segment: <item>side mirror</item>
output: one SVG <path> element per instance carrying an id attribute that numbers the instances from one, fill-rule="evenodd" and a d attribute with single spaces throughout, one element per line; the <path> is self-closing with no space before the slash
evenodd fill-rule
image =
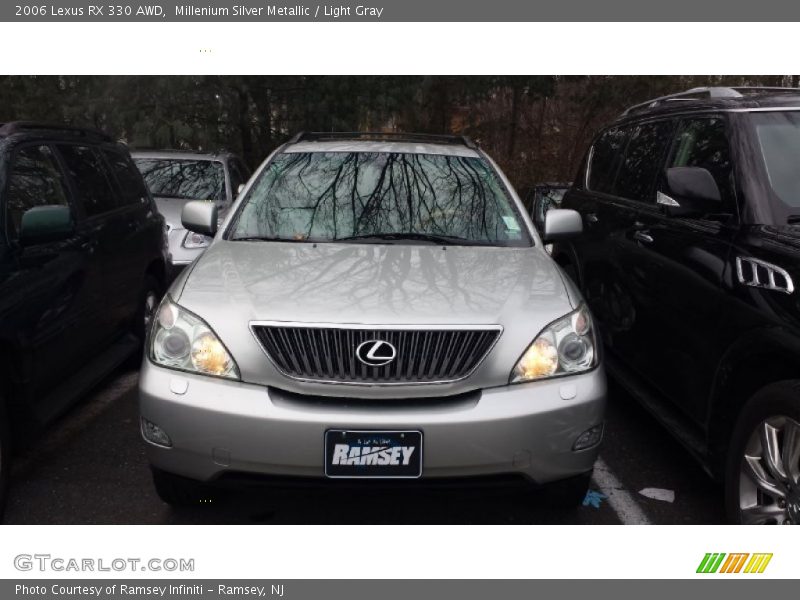
<path id="1" fill-rule="evenodd" d="M 213 237 L 216 234 L 218 225 L 218 208 L 216 203 L 207 201 L 198 201 L 187 202 L 182 209 L 181 220 L 183 227 L 190 231 Z"/>
<path id="2" fill-rule="evenodd" d="M 20 226 L 19 241 L 21 245 L 27 245 L 64 239 L 75 233 L 70 207 L 61 205 L 45 205 L 31 208 L 23 213 Z"/>
<path id="3" fill-rule="evenodd" d="M 665 207 L 667 212 L 674 215 L 705 214 L 719 212 L 721 205 L 721 195 L 716 182 L 711 174 L 707 169 L 698 167 L 674 167 L 666 170 L 666 178 L 667 188 L 670 195 L 659 193 L 657 197 L 657 203 Z"/>
<path id="4" fill-rule="evenodd" d="M 544 217 L 544 226 L 542 235 L 544 243 L 549 243 L 576 236 L 582 234 L 583 230 L 583 223 L 580 215 L 577 211 L 570 209 L 558 209 L 554 208 L 547 211 Z"/>

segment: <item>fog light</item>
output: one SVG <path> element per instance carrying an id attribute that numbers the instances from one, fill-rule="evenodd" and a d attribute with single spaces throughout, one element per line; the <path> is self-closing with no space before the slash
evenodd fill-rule
<path id="1" fill-rule="evenodd" d="M 573 446 L 573 451 L 583 450 L 598 445 L 602 439 L 604 427 L 604 424 L 599 424 L 583 432 L 576 440 Z"/>
<path id="2" fill-rule="evenodd" d="M 141 429 L 143 437 L 149 442 L 156 445 L 164 447 L 172 447 L 172 442 L 166 432 L 155 424 L 142 417 L 141 420 Z"/>

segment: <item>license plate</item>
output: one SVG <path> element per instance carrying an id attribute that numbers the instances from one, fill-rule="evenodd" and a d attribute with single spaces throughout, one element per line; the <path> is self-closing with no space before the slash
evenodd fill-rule
<path id="1" fill-rule="evenodd" d="M 325 473 L 328 478 L 419 478 L 422 473 L 422 433 L 418 431 L 361 431 L 329 430 L 325 433 Z"/>

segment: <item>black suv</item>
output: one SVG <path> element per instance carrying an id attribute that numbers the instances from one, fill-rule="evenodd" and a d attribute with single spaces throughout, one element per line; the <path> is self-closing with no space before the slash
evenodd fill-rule
<path id="1" fill-rule="evenodd" d="M 28 432 L 52 421 L 86 390 L 137 351 L 141 344 L 148 320 L 159 299 L 166 277 L 167 254 L 164 222 L 126 148 L 97 131 L 24 123 L 0 124 L 0 511 L 7 482 L 12 430 L 15 440 L 27 438 Z"/>
<path id="2" fill-rule="evenodd" d="M 712 475 L 724 480 L 728 516 L 732 521 L 746 523 L 800 523 L 800 296 L 795 288 L 800 282 L 800 89 L 751 88 L 700 88 L 635 105 L 596 137 L 562 206 L 581 212 L 585 235 L 554 247 L 554 257 L 583 290 L 600 325 L 607 352 L 609 371 L 684 443 Z"/>

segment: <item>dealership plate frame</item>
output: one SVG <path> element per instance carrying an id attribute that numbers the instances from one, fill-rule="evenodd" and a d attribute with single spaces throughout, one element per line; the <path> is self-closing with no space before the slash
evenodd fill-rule
<path id="1" fill-rule="evenodd" d="M 424 447 L 424 431 L 417 429 L 405 429 L 389 430 L 385 429 L 373 430 L 334 428 L 325 430 L 323 437 L 324 474 L 326 478 L 333 479 L 383 480 L 414 479 L 420 479 L 423 473 Z M 363 434 L 394 434 L 415 433 L 419 435 L 419 470 L 417 475 L 330 475 L 328 472 L 328 435 L 332 433 Z"/>

